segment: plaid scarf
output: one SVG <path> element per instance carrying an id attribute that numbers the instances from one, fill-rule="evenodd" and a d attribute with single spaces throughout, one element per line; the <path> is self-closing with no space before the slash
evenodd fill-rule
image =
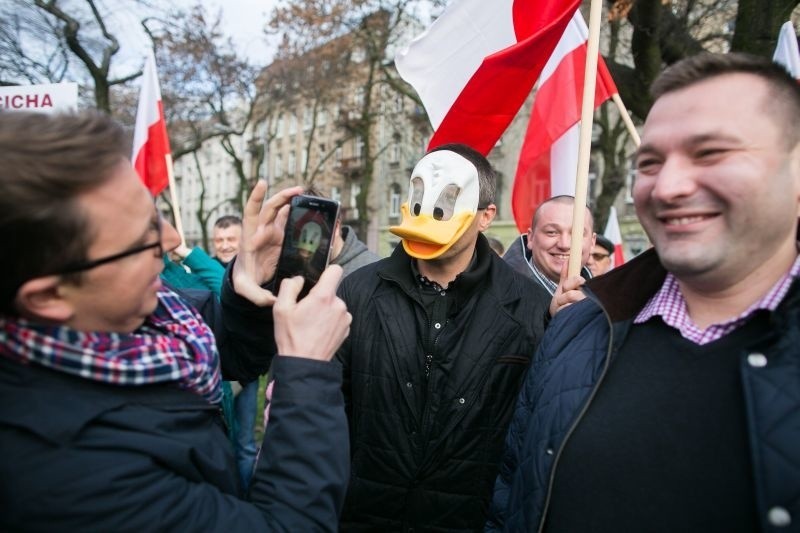
<path id="1" fill-rule="evenodd" d="M 129 334 L 80 332 L 67 327 L 36 324 L 20 318 L 0 316 L 0 355 L 24 363 L 33 363 L 89 380 L 123 386 L 138 386 L 162 383 L 171 383 L 202 396 L 211 403 L 220 403 L 221 397 L 219 358 L 213 334 L 196 310 L 187 305 L 171 290 L 164 288 L 158 292 L 158 306 L 141 327 Z"/>

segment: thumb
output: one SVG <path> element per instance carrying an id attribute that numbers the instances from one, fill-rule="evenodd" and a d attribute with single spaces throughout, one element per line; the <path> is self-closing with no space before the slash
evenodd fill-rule
<path id="1" fill-rule="evenodd" d="M 569 276 L 568 274 L 569 266 L 569 262 L 567 261 L 562 264 L 562 265 L 560 273 L 559 288 L 563 288 L 565 283 Z"/>
<path id="2" fill-rule="evenodd" d="M 275 309 L 286 309 L 296 304 L 298 296 L 302 289 L 304 284 L 304 278 L 301 276 L 293 276 L 295 277 L 283 279 L 279 288 L 278 296 L 275 305 Z"/>

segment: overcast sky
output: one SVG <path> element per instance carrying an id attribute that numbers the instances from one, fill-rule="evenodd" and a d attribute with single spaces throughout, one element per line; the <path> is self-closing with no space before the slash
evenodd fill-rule
<path id="1" fill-rule="evenodd" d="M 262 31 L 277 0 L 199 0 L 213 17 L 221 6 L 223 29 L 224 33 L 232 38 L 238 52 L 251 59 L 252 63 L 263 65 L 269 64 L 274 54 L 274 46 L 267 42 Z M 138 68 L 144 56 L 144 49 L 150 43 L 140 26 L 141 15 L 136 12 L 128 2 L 120 2 L 119 8 L 114 10 L 113 18 L 118 25 L 124 28 L 121 41 L 121 49 L 119 55 L 120 64 Z M 172 3 L 188 7 L 196 4 L 198 0 L 177 0 Z M 112 5 L 116 2 L 111 0 L 107 5 Z"/>

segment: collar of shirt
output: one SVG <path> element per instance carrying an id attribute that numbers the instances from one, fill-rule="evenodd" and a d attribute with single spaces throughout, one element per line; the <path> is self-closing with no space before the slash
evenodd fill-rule
<path id="1" fill-rule="evenodd" d="M 760 299 L 738 316 L 724 322 L 711 325 L 704 330 L 699 328 L 690 318 L 687 309 L 685 300 L 682 294 L 677 279 L 669 272 L 661 288 L 646 304 L 634 320 L 634 324 L 639 324 L 659 315 L 666 324 L 678 330 L 683 337 L 696 344 L 703 345 L 717 340 L 731 332 L 741 325 L 758 310 L 765 310 L 774 311 L 786 295 L 792 282 L 800 275 L 800 256 L 798 256 L 789 271 Z"/>
<path id="2" fill-rule="evenodd" d="M 419 271 L 416 259 L 412 259 L 411 264 L 413 276 L 417 282 L 419 287 L 425 289 L 429 289 L 437 293 L 445 292 L 450 290 L 455 287 L 465 272 L 471 271 L 477 265 L 477 252 L 474 252 L 470 262 L 465 271 L 457 275 L 455 279 L 449 283 L 447 287 L 443 287 L 436 282 L 431 280 L 422 274 Z"/>

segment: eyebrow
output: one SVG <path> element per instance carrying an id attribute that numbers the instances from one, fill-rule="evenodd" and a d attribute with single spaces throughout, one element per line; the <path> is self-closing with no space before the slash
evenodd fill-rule
<path id="1" fill-rule="evenodd" d="M 741 144 L 742 140 L 723 131 L 713 131 L 711 132 L 693 135 L 681 141 L 680 145 L 683 149 L 708 142 L 719 141 L 728 143 Z M 645 143 L 640 146 L 634 154 L 634 160 L 644 155 L 659 155 L 663 152 L 657 148 L 651 143 Z"/>

